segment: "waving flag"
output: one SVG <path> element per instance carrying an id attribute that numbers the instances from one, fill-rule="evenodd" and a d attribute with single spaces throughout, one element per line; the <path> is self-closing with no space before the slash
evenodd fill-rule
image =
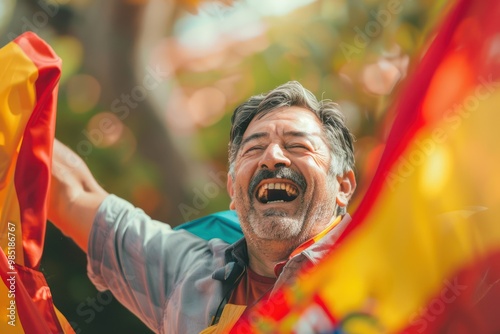
<path id="1" fill-rule="evenodd" d="M 497 173 L 500 169 L 500 110 L 500 3 L 496 0 L 483 1 L 461 0 L 454 4 L 395 106 L 396 117 L 381 160 L 370 188 L 354 215 L 352 223 L 326 260 L 321 265 L 301 275 L 295 285 L 284 289 L 268 304 L 259 305 L 233 328 L 234 333 L 500 333 L 500 178 Z"/>
<path id="2" fill-rule="evenodd" d="M 33 33 L 26 33 L 0 49 L 0 244 L 0 275 L 2 279 L 0 286 L 0 333 L 74 333 L 67 321 L 54 307 L 49 289 L 42 273 L 38 271 L 42 254 L 46 220 L 46 201 L 49 187 L 52 145 L 54 136 L 58 81 L 61 73 L 61 62 L 50 47 Z"/>

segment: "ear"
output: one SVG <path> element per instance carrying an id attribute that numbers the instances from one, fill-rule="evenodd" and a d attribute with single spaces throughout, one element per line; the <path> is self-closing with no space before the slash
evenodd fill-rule
<path id="1" fill-rule="evenodd" d="M 232 173 L 228 173 L 227 178 L 227 191 L 231 199 L 229 207 L 231 210 L 235 210 L 234 197 L 233 178 L 231 174 Z"/>
<path id="2" fill-rule="evenodd" d="M 351 170 L 340 176 L 336 176 L 339 183 L 339 188 L 336 199 L 337 205 L 344 207 L 347 206 L 348 203 L 353 194 L 356 187 L 356 182 L 354 172 Z"/>

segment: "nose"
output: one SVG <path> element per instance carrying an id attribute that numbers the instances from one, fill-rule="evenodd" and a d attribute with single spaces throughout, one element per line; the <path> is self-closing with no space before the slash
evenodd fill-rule
<path id="1" fill-rule="evenodd" d="M 270 144 L 266 149 L 259 162 L 259 165 L 261 168 L 274 169 L 281 167 L 290 167 L 291 163 L 290 159 L 285 155 L 283 149 L 277 144 Z"/>

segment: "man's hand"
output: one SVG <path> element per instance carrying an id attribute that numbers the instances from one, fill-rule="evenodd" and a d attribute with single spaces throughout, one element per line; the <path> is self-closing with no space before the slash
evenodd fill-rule
<path id="1" fill-rule="evenodd" d="M 87 248 L 89 235 L 95 215 L 101 203 L 108 194 L 97 182 L 84 162 L 77 154 L 56 139 L 54 142 L 53 155 L 52 176 L 49 196 L 48 219 L 62 231 L 66 235 L 72 238 L 83 251 L 87 252 Z"/>

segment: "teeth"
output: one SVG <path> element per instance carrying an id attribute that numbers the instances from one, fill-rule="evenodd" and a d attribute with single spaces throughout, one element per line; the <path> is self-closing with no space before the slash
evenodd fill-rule
<path id="1" fill-rule="evenodd" d="M 261 187 L 259 190 L 258 197 L 267 200 L 267 190 L 266 188 L 268 187 Z"/>
<path id="2" fill-rule="evenodd" d="M 296 189 L 290 185 L 287 184 L 285 187 L 285 189 L 287 193 L 289 196 L 292 195 L 296 195 L 297 193 Z"/>
<path id="3" fill-rule="evenodd" d="M 263 200 L 267 200 L 268 194 L 268 189 L 279 189 L 284 190 L 286 191 L 288 196 L 295 196 L 298 194 L 298 190 L 292 185 L 287 183 L 277 182 L 275 183 L 267 183 L 262 186 L 258 189 L 258 198 L 262 199 Z M 272 201 L 275 202 L 280 202 L 278 201 Z"/>

